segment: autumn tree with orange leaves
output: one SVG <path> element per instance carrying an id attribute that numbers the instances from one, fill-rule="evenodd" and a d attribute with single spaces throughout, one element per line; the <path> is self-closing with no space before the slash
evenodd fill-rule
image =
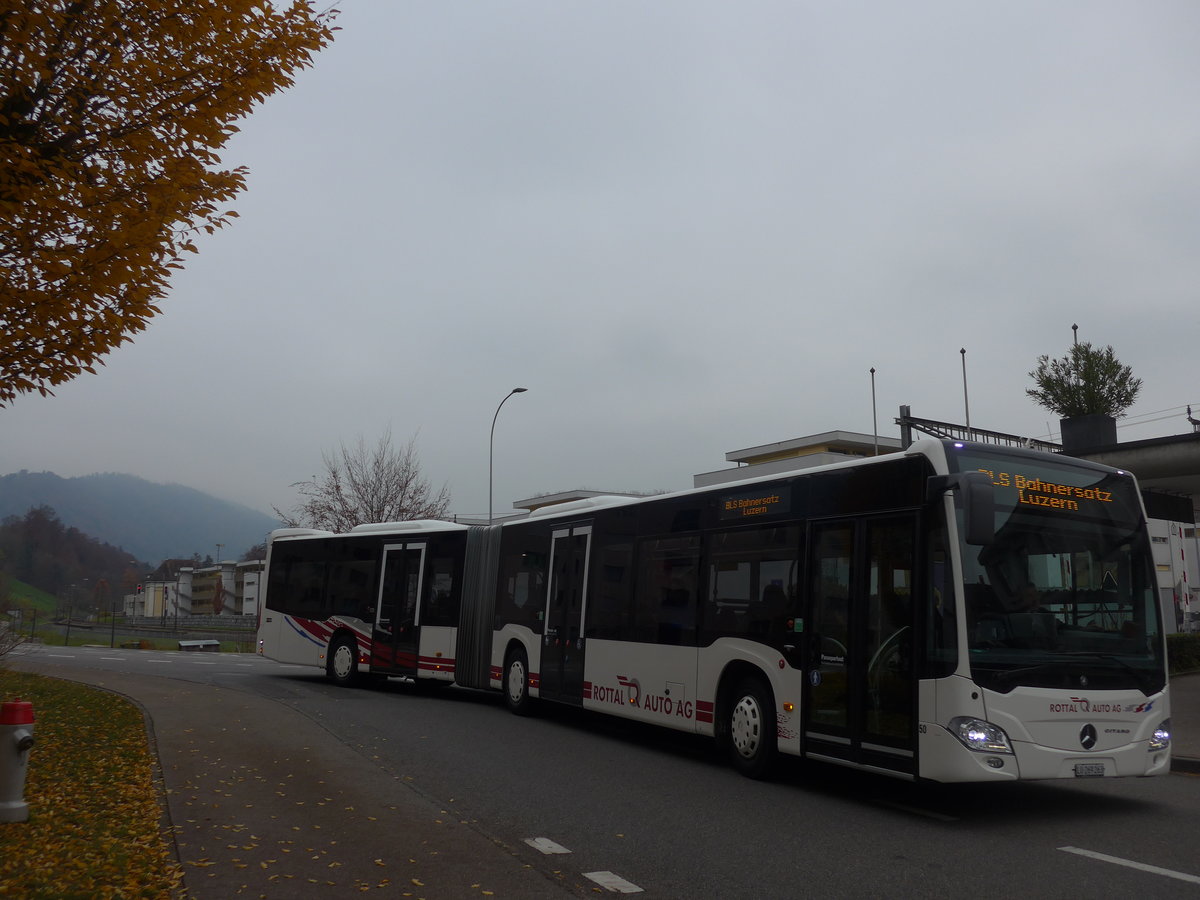
<path id="1" fill-rule="evenodd" d="M 254 106 L 286 86 L 332 38 L 334 10 L 316 11 L 309 2 L 274 3 L 263 0 L 0 0 L 0 408 L 27 392 L 50 393 L 50 389 L 94 368 L 107 353 L 144 329 L 166 295 L 168 279 L 200 233 L 222 228 L 236 213 L 225 206 L 245 186 L 246 168 L 223 168 L 219 152 Z"/>

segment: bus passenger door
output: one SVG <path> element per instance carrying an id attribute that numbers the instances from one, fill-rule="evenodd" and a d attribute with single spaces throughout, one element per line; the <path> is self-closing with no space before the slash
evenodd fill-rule
<path id="1" fill-rule="evenodd" d="M 576 705 L 582 705 L 585 644 L 584 634 L 587 576 L 590 551 L 591 525 L 553 531 L 550 561 L 550 576 L 540 669 L 540 696 Z"/>
<path id="2" fill-rule="evenodd" d="M 915 774 L 913 632 L 913 582 L 916 534 L 916 514 L 824 522 L 813 525 L 810 542 L 809 595 L 810 604 L 807 673 L 808 694 L 804 714 L 804 754 Z"/>
<path id="3" fill-rule="evenodd" d="M 385 545 L 376 614 L 372 658 L 372 670 L 416 677 L 418 660 L 420 613 L 426 544 L 422 543 Z"/>

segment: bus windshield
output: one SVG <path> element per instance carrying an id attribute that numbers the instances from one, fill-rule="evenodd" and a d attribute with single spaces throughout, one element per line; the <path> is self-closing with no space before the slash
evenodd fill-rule
<path id="1" fill-rule="evenodd" d="M 1151 556 L 1134 479 L 1110 469 L 1022 453 L 989 453 L 969 448 L 948 453 L 952 467 L 962 472 L 981 471 L 989 475 L 995 490 L 995 540 L 984 546 L 962 545 L 969 662 L 974 680 L 983 687 L 1005 693 L 1018 686 L 1107 689 L 1135 688 L 1150 696 L 1165 685 L 1162 628 Z"/>

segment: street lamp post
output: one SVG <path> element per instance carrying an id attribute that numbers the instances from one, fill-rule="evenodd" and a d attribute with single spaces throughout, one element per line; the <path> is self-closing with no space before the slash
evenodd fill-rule
<path id="1" fill-rule="evenodd" d="M 964 389 L 964 404 L 966 432 L 966 436 L 969 441 L 972 438 L 969 413 L 969 404 L 967 388 L 967 375 L 965 361 L 966 350 L 963 347 L 960 351 L 962 359 L 963 385 Z"/>
<path id="2" fill-rule="evenodd" d="M 508 399 L 515 394 L 526 392 L 528 390 L 523 387 L 518 387 L 511 390 L 499 404 L 494 415 L 489 440 L 489 459 L 488 524 L 491 525 L 493 521 L 493 508 L 492 504 L 493 496 L 493 466 L 494 432 L 495 426 L 500 410 Z"/>
<path id="3" fill-rule="evenodd" d="M 873 435 L 874 455 L 879 456 L 878 443 L 878 432 L 877 419 L 876 398 L 875 381 L 876 367 L 870 367 L 872 402 L 873 428 Z"/>

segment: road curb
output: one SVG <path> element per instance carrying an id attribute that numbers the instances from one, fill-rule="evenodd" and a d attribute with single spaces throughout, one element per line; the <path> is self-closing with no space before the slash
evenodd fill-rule
<path id="1" fill-rule="evenodd" d="M 1176 773 L 1191 774 L 1200 775 L 1200 759 L 1196 759 L 1185 757 L 1173 757 L 1171 763 L 1171 772 Z"/>

